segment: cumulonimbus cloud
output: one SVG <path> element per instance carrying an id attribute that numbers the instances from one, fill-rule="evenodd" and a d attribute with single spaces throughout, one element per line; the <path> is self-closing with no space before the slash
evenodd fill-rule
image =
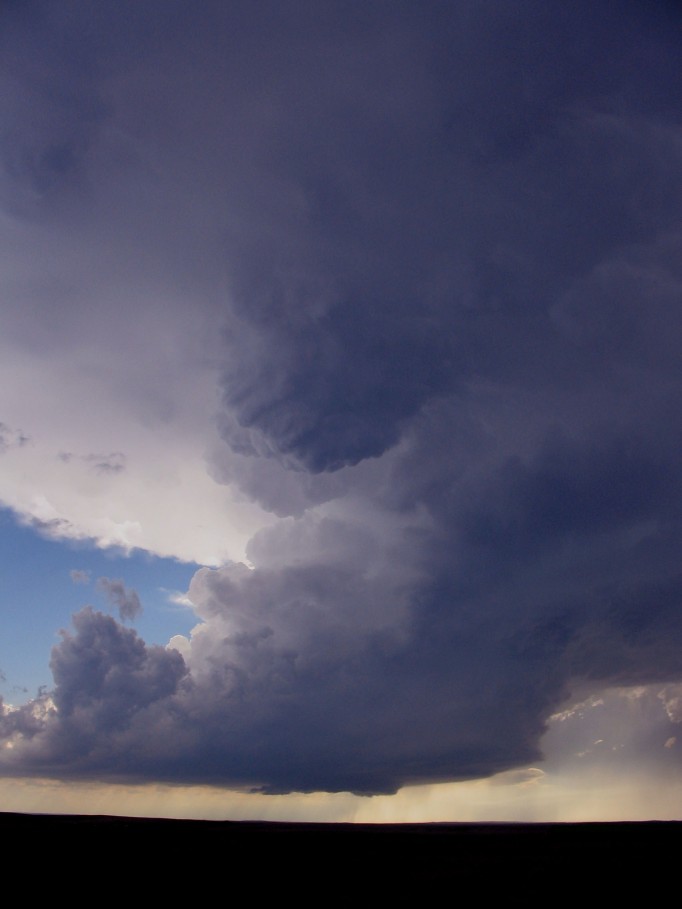
<path id="1" fill-rule="evenodd" d="M 109 95 L 90 152 L 73 165 L 82 178 L 96 172 L 104 197 L 113 193 L 102 164 L 123 129 L 134 152 L 116 178 L 128 189 L 122 204 L 132 217 L 143 164 L 158 183 L 150 201 L 159 232 L 148 242 L 154 269 L 163 261 L 192 288 L 191 304 L 215 315 L 221 357 L 220 410 L 208 468 L 217 483 L 229 483 L 277 519 L 251 537 L 248 563 L 198 571 L 188 592 L 199 621 L 190 638 L 175 637 L 167 650 L 151 647 L 110 618 L 86 609 L 53 652 L 54 692 L 3 716 L 5 772 L 210 782 L 279 791 L 324 789 L 382 793 L 412 782 L 481 776 L 539 760 L 539 742 L 548 718 L 579 681 L 605 686 L 678 681 L 682 675 L 679 432 L 682 137 L 674 110 L 679 44 L 665 22 L 674 13 L 619 4 L 530 3 L 521 12 L 502 3 L 373 3 L 350 15 L 346 4 L 263 4 L 261 17 L 248 4 L 208 5 L 205 19 L 177 2 L 160 33 L 161 8 L 149 3 L 136 26 L 147 35 L 145 62 L 132 61 L 112 37 L 110 71 L 98 76 Z M 205 266 L 201 276 L 177 254 L 184 238 Z M 180 225 L 164 234 L 159 215 L 176 204 Z M 57 172 L 42 193 L 72 192 Z M 98 33 L 112 13 L 101 11 L 87 20 Z M 201 223 L 201 250 L 191 232 Z"/>

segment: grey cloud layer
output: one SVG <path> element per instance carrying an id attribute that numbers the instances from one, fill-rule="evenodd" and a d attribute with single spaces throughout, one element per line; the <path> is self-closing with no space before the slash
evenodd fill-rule
<path id="1" fill-rule="evenodd" d="M 121 193 L 111 232 L 138 216 L 155 229 L 133 257 L 141 281 L 165 265 L 187 293 L 187 306 L 214 315 L 223 358 L 222 407 L 210 469 L 217 481 L 230 482 L 282 519 L 251 539 L 250 564 L 198 572 L 190 591 L 201 625 L 179 651 L 150 648 L 109 618 L 86 610 L 53 653 L 54 699 L 3 714 L 8 771 L 194 780 L 289 790 L 390 791 L 408 782 L 478 776 L 537 760 L 546 719 L 576 683 L 603 685 L 677 681 L 682 674 L 680 428 L 682 137 L 679 82 L 680 18 L 672 6 L 646 10 L 638 4 L 526 4 L 522 13 L 504 3 L 414 3 L 209 5 L 200 21 L 185 3 L 149 4 L 133 25 L 139 60 L 114 33 L 103 51 L 95 85 L 107 99 L 91 158 L 74 165 L 80 196 L 61 179 L 50 218 L 83 216 L 89 191 L 99 200 Z M 87 14 L 87 34 L 101 34 L 107 13 Z M 114 147 L 119 156 L 115 187 L 103 167 Z M 60 40 L 69 48 L 76 36 L 66 28 Z M 121 164 L 121 134 L 131 153 Z"/>

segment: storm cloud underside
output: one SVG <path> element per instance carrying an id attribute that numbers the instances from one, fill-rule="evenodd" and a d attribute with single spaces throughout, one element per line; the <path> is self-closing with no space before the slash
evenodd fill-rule
<path id="1" fill-rule="evenodd" d="M 84 298 L 56 239 L 62 225 L 88 268 L 102 253 L 91 248 L 92 227 L 116 249 L 111 281 L 124 274 L 132 287 L 173 287 L 168 324 L 196 318 L 212 326 L 212 356 L 220 363 L 220 405 L 207 462 L 209 474 L 276 518 L 247 544 L 248 563 L 199 570 L 188 592 L 199 622 L 190 639 L 175 637 L 167 649 L 148 645 L 112 618 L 86 608 L 51 653 L 55 690 L 0 716 L 2 772 L 77 778 L 205 782 L 275 791 L 391 792 L 408 783 L 480 777 L 536 761 L 545 724 L 575 688 L 682 681 L 680 420 L 682 317 L 682 147 L 679 12 L 666 4 L 490 2 L 250 3 L 120 3 L 110 10 L 77 2 L 10 4 L 0 14 L 4 46 L 22 49 L 2 62 L 2 79 L 19 93 L 0 138 L 2 216 L 8 228 L 48 245 L 56 259 L 39 274 L 44 288 L 12 288 L 6 319 L 19 338 L 28 295 L 33 319 L 58 306 L 62 333 L 77 345 L 81 323 L 110 318 L 106 301 Z M 164 319 L 164 305 L 139 291 L 121 321 L 149 307 L 148 331 Z M 140 342 L 133 327 L 117 336 L 122 356 Z M 67 342 L 47 332 L 33 341 L 40 349 Z M 132 619 L 139 607 L 124 600 L 120 616 Z"/>

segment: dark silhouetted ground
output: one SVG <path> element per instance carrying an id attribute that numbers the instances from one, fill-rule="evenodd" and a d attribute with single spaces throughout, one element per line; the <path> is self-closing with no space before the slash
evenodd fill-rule
<path id="1" fill-rule="evenodd" d="M 105 899 L 207 901 L 239 907 L 279 897 L 294 900 L 294 905 L 328 905 L 337 897 L 363 904 L 363 896 L 420 901 L 423 906 L 487 904 L 489 897 L 504 904 L 536 906 L 563 905 L 565 898 L 583 899 L 590 905 L 610 905 L 615 898 L 649 902 L 676 889 L 682 842 L 682 822 L 559 824 L 430 824 L 374 825 L 199 821 L 9 814 L 0 814 L 4 879 L 19 884 L 24 897 L 61 895 L 79 905 Z"/>

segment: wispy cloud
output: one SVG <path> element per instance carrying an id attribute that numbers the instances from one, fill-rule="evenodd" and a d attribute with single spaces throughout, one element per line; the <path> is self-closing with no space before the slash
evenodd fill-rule
<path id="1" fill-rule="evenodd" d="M 112 579 L 105 577 L 100 577 L 97 582 L 98 588 L 104 592 L 109 602 L 118 609 L 119 615 L 122 621 L 129 620 L 133 620 L 142 612 L 142 606 L 138 595 L 136 591 L 126 587 L 123 581 L 119 579 Z"/>

